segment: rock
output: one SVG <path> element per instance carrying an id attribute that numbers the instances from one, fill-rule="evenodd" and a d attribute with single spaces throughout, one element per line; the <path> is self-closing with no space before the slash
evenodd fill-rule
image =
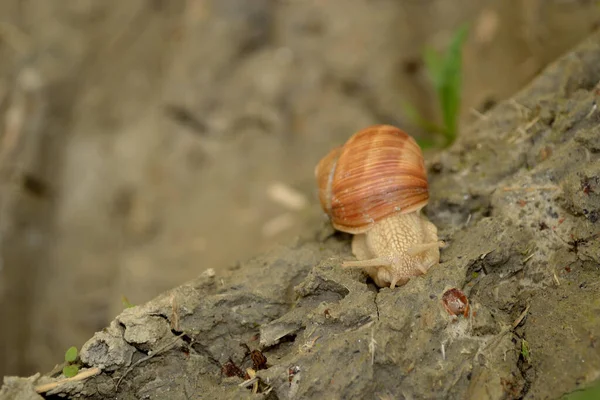
<path id="1" fill-rule="evenodd" d="M 30 400 L 41 400 L 44 398 L 35 391 L 34 382 L 38 379 L 40 374 L 35 375 L 27 378 L 8 376 L 4 376 L 2 388 L 0 390 L 0 399 L 4 399 L 9 400 L 9 399 Z"/>

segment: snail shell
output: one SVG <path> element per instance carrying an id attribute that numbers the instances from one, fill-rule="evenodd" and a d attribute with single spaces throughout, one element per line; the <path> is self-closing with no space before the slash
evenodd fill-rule
<path id="1" fill-rule="evenodd" d="M 345 145 L 334 149 L 321 160 L 315 170 L 319 188 L 319 197 L 323 210 L 330 216 L 333 226 L 340 231 L 354 234 L 363 233 L 369 230 L 375 222 L 395 213 L 404 214 L 419 210 L 425 206 L 429 199 L 428 184 L 422 151 L 414 139 L 399 128 L 387 125 L 375 125 L 362 130 L 352 136 Z"/>

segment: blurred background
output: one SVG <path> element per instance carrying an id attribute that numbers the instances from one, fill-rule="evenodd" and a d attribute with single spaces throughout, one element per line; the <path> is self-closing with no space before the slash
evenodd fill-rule
<path id="1" fill-rule="evenodd" d="M 542 68 L 590 34 L 600 22 L 600 6 L 597 1 L 571 0 L 85 0 L 1 0 L 0 15 L 0 374 L 30 374 L 51 369 L 71 345 L 79 347 L 95 332 L 107 325 L 128 303 L 139 304 L 212 268 L 218 278 L 236 273 L 237 263 L 319 225 L 324 219 L 317 204 L 313 170 L 318 160 L 333 146 L 343 143 L 353 132 L 373 123 L 396 124 L 424 141 L 431 133 L 415 120 L 415 113 L 435 124 L 441 120 L 437 95 L 424 59 L 426 49 L 443 52 L 449 46 L 458 28 L 467 22 L 469 30 L 463 45 L 460 126 L 465 125 L 527 84 Z"/>

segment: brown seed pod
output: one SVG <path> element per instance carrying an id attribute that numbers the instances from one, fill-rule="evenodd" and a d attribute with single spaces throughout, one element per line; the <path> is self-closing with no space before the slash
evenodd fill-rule
<path id="1" fill-rule="evenodd" d="M 450 315 L 454 316 L 462 314 L 466 318 L 469 314 L 469 309 L 470 311 L 469 302 L 467 296 L 460 290 L 456 288 L 453 288 L 448 290 L 443 294 L 442 298 L 442 302 L 445 308 Z"/>
<path id="2" fill-rule="evenodd" d="M 257 371 L 263 369 L 267 369 L 267 359 L 266 357 L 261 351 L 257 350 L 253 350 L 250 354 L 251 359 L 253 363 L 254 369 Z"/>
<path id="3" fill-rule="evenodd" d="M 342 266 L 364 268 L 378 286 L 389 286 L 402 285 L 412 277 L 425 274 L 429 268 L 439 262 L 439 248 L 442 244 L 437 237 L 437 228 L 419 212 L 429 201 L 428 184 L 422 152 L 415 140 L 401 129 L 387 125 L 377 125 L 362 130 L 351 137 L 343 146 L 335 148 L 322 159 L 314 170 L 319 188 L 319 197 L 322 208 L 329 216 L 334 227 L 341 231 L 354 234 L 352 250 L 358 261 L 343 262 Z"/>
<path id="4" fill-rule="evenodd" d="M 413 138 L 400 129 L 387 125 L 376 125 L 360 131 L 351 137 L 343 147 L 335 148 L 321 160 L 315 171 L 319 187 L 319 196 L 322 207 L 331 218 L 333 226 L 338 230 L 354 234 L 365 232 L 377 221 L 394 213 L 409 213 L 423 208 L 429 200 L 427 176 L 421 149 Z"/>

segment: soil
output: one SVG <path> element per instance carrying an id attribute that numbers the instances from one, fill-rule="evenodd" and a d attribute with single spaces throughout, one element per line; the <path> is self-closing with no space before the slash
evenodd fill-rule
<path id="1" fill-rule="evenodd" d="M 0 3 L 0 101 L 3 134 L 0 152 L 2 261 L 0 272 L 0 375 L 24 375 L 51 370 L 69 346 L 86 343 L 80 357 L 86 368 L 100 368 L 102 373 L 88 380 L 58 386 L 53 393 L 84 397 L 239 398 L 250 395 L 239 376 L 223 377 L 223 368 L 254 366 L 243 344 L 266 355 L 268 368 L 258 371 L 260 391 L 274 398 L 555 398 L 598 377 L 599 294 L 598 275 L 598 141 L 595 85 L 599 82 L 597 36 L 562 58 L 514 98 L 504 101 L 559 55 L 590 33 L 599 20 L 600 10 L 592 1 L 465 2 L 459 10 L 446 1 L 408 2 L 343 1 L 348 17 L 339 18 L 340 1 L 275 2 L 268 0 L 48 2 L 14 0 Z M 436 103 L 421 57 L 424 45 L 443 50 L 453 29 L 466 20 L 473 26 L 464 54 L 464 91 L 461 138 L 447 153 L 427 152 L 432 199 L 426 211 L 448 244 L 439 267 L 401 288 L 377 290 L 359 271 L 341 272 L 339 259 L 350 257 L 348 236 L 332 232 L 317 205 L 312 170 L 321 156 L 358 129 L 373 123 L 393 123 L 422 138 L 427 135 L 409 119 L 404 104 L 412 105 L 427 118 L 437 120 Z M 472 317 L 451 320 L 441 305 L 441 294 L 452 287 L 461 288 L 471 301 Z M 282 182 L 306 200 L 281 202 L 271 193 Z M 25 384 L 20 377 L 8 381 L 26 392 L 50 379 L 46 377 Z M 198 275 L 198 279 L 163 294 L 158 294 Z M 123 311 L 123 296 L 137 306 Z M 292 246 L 273 247 L 299 236 Z"/>

